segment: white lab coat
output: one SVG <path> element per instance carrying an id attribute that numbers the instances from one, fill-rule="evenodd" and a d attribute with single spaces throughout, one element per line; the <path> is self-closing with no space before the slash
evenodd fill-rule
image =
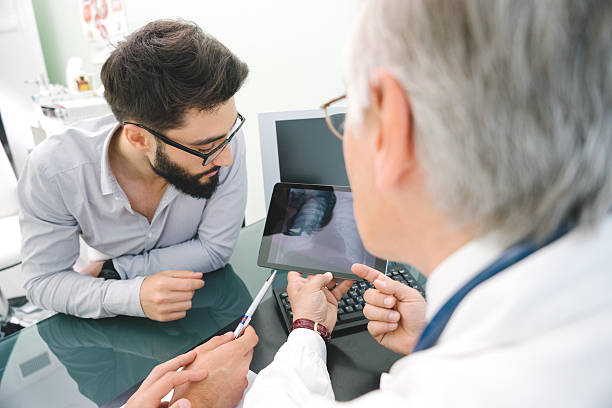
<path id="1" fill-rule="evenodd" d="M 475 288 L 459 305 L 435 347 L 400 359 L 381 377 L 380 388 L 350 402 L 342 403 L 335 401 L 326 365 L 326 348 L 319 335 L 307 329 L 298 329 L 291 334 L 270 365 L 260 372 L 245 399 L 245 407 L 366 407 L 370 408 L 415 407 L 612 407 L 612 217 L 608 217 L 597 230 L 585 231 L 575 230 Z M 426 288 L 428 296 L 428 320 L 461 286 L 498 257 L 507 245 L 498 234 L 489 234 L 462 247 L 440 264 L 431 275 Z"/>

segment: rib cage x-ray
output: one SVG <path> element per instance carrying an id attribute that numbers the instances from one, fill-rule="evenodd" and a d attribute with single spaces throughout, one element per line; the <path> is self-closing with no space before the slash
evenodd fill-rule
<path id="1" fill-rule="evenodd" d="M 336 200 L 335 192 L 329 191 L 313 190 L 309 191 L 303 190 L 291 190 L 289 196 L 288 207 L 298 212 L 290 219 L 283 233 L 284 235 L 297 236 L 303 233 L 311 235 L 327 225 L 331 219 Z"/>
<path id="2" fill-rule="evenodd" d="M 273 234 L 270 252 L 270 262 L 287 265 L 302 265 L 309 268 L 342 272 L 350 272 L 351 265 L 356 262 L 373 265 L 375 257 L 367 252 L 361 243 L 354 218 L 352 196 L 351 191 L 309 190 L 291 188 L 289 193 L 283 213 L 285 214 L 280 233 Z"/>

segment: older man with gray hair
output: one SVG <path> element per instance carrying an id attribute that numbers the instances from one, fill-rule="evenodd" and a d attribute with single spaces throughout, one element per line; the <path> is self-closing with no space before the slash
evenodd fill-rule
<path id="1" fill-rule="evenodd" d="M 363 265 L 354 265 L 352 271 L 376 285 L 365 294 L 368 330 L 381 345 L 405 356 L 381 377 L 380 389 L 341 406 L 352 407 L 562 407 L 612 407 L 612 216 L 608 215 L 612 205 L 612 2 L 605 0 L 369 0 L 351 43 L 348 88 L 349 113 L 346 126 L 331 127 L 343 140 L 347 171 L 354 194 L 354 209 L 360 234 L 368 250 L 380 257 L 410 263 L 427 275 L 427 305 L 418 292 Z M 337 301 L 352 282 L 334 284 L 330 274 L 311 276 L 307 279 L 291 271 L 288 291 L 294 315 L 294 329 L 269 366 L 261 371 L 245 398 L 244 407 L 337 407 L 326 366 L 326 342 L 336 322 Z M 198 406 L 198 383 L 191 383 L 186 392 L 178 392 Z M 206 366 L 199 357 L 184 372 Z"/>
<path id="2" fill-rule="evenodd" d="M 413 290 L 359 264 L 352 271 L 376 284 L 365 296 L 369 331 L 383 346 L 406 355 L 381 377 L 380 389 L 342 406 L 352 407 L 395 406 L 427 407 L 612 406 L 612 218 L 608 214 L 612 204 L 612 7 L 611 1 L 540 0 L 536 1 L 498 0 L 373 0 L 368 2 L 352 42 L 348 83 L 349 116 L 343 140 L 346 165 L 354 196 L 358 227 L 367 249 L 378 256 L 412 263 L 427 275 L 428 304 Z M 271 365 L 261 372 L 245 400 L 245 406 L 324 407 L 336 405 L 325 364 L 326 353 L 323 338 L 313 330 L 295 328 Z M 331 277 L 319 276 L 306 280 L 292 273 L 288 290 L 295 318 L 311 320 L 334 330 L 336 301 L 342 290 L 327 290 Z"/>

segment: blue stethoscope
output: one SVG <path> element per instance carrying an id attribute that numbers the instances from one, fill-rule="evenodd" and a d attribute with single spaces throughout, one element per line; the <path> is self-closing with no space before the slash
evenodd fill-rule
<path id="1" fill-rule="evenodd" d="M 543 242 L 536 244 L 529 241 L 522 241 L 509 248 L 494 262 L 483 270 L 461 288 L 444 304 L 427 325 L 421 335 L 412 353 L 431 348 L 436 344 L 443 331 L 455 310 L 468 293 L 480 284 L 522 260 L 542 248 L 553 242 L 565 234 L 570 228 L 572 224 L 565 224 Z"/>

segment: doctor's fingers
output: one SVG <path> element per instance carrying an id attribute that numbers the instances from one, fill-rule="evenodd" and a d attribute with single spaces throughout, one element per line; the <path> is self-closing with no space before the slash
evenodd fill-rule
<path id="1" fill-rule="evenodd" d="M 336 286 L 333 290 L 331 290 L 332 295 L 337 299 L 335 300 L 340 300 L 342 296 L 348 292 L 352 286 L 354 282 L 353 280 L 344 280 Z"/>
<path id="2" fill-rule="evenodd" d="M 242 336 L 232 342 L 234 344 L 241 350 L 243 355 L 248 354 L 257 344 L 259 339 L 253 327 L 249 325 L 243 332 Z"/>
<path id="3" fill-rule="evenodd" d="M 197 354 L 193 350 L 186 353 L 182 354 L 156 366 L 153 369 L 150 373 L 145 379 L 141 385 L 142 388 L 147 388 L 156 381 L 162 377 L 165 373 L 175 371 L 182 367 L 183 367 L 195 360 Z"/>
<path id="4" fill-rule="evenodd" d="M 390 323 L 375 321 L 370 321 L 367 326 L 369 332 L 372 337 L 376 338 L 379 336 L 395 331 L 398 327 L 398 323 Z"/>
<path id="5" fill-rule="evenodd" d="M 365 265 L 357 263 L 352 265 L 351 270 L 352 272 L 361 278 L 373 283 L 379 276 L 384 275 L 379 271 L 375 269 Z"/>
<path id="6" fill-rule="evenodd" d="M 387 308 L 391 308 L 395 306 L 398 300 L 392 295 L 387 294 L 383 293 L 376 289 L 369 289 L 365 291 L 363 296 L 366 303 L 371 304 L 378 307 Z"/>
<path id="7" fill-rule="evenodd" d="M 363 310 L 363 313 L 366 318 L 371 321 L 377 321 L 389 323 L 395 323 L 399 322 L 401 316 L 399 312 L 392 310 L 377 307 L 367 303 Z"/>
<path id="8" fill-rule="evenodd" d="M 215 349 L 220 346 L 229 342 L 233 340 L 233 332 L 229 332 L 212 338 L 206 342 L 196 347 L 195 350 L 198 354 L 202 354 Z"/>
<path id="9" fill-rule="evenodd" d="M 146 390 L 146 398 L 144 402 L 156 403 L 157 405 L 152 405 L 138 404 L 138 406 L 155 406 L 159 405 L 160 400 L 174 388 L 187 382 L 192 382 L 201 381 L 208 376 L 208 370 L 204 369 L 200 369 L 198 370 L 183 370 L 179 372 L 175 371 L 166 373 Z"/>

